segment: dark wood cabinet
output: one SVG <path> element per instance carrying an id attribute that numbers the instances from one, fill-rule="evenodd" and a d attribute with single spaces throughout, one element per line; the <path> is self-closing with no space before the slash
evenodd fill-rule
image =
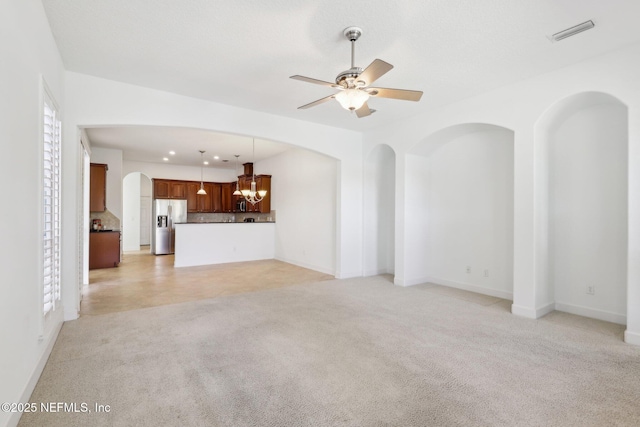
<path id="1" fill-rule="evenodd" d="M 164 180 L 154 179 L 154 199 L 170 199 L 170 181 Z"/>
<path id="2" fill-rule="evenodd" d="M 199 183 L 193 182 L 189 182 L 186 184 L 187 190 L 187 212 L 192 213 L 199 212 L 198 207 L 198 197 L 197 192 L 200 187 Z"/>
<path id="3" fill-rule="evenodd" d="M 266 189 L 267 193 L 261 202 L 256 205 L 261 213 L 270 213 L 271 209 L 271 203 L 270 205 L 271 197 L 271 175 L 260 175 L 256 177 L 256 186 L 258 191 Z"/>
<path id="4" fill-rule="evenodd" d="M 111 232 L 91 232 L 89 242 L 89 269 L 96 269 L 117 267 L 120 262 L 120 232 L 116 231 Z"/>
<path id="5" fill-rule="evenodd" d="M 215 197 L 215 191 L 214 184 L 208 183 L 204 183 L 203 186 L 204 189 L 207 194 L 205 195 L 197 195 L 198 199 L 198 204 L 199 212 L 208 212 L 206 213 L 214 212 L 213 207 L 213 202 L 212 202 Z"/>
<path id="6" fill-rule="evenodd" d="M 212 183 L 211 199 L 212 207 L 212 212 L 218 213 L 222 212 L 222 185 L 224 184 L 218 183 Z"/>
<path id="7" fill-rule="evenodd" d="M 187 199 L 187 186 L 185 181 L 154 179 L 154 199 Z"/>
<path id="8" fill-rule="evenodd" d="M 106 209 L 106 176 L 108 168 L 108 165 L 104 164 L 90 163 L 90 212 L 104 212 Z"/>
<path id="9" fill-rule="evenodd" d="M 229 213 L 235 211 L 236 204 L 235 204 L 233 195 L 232 195 L 236 187 L 236 182 L 226 183 L 222 184 L 221 195 L 222 212 Z"/>
<path id="10" fill-rule="evenodd" d="M 185 182 L 187 194 L 187 213 L 208 213 L 213 212 L 212 198 L 214 195 L 214 184 L 210 183 L 204 183 L 203 187 L 207 195 L 201 195 L 196 193 L 200 190 L 201 183 L 197 182 Z"/>
<path id="11" fill-rule="evenodd" d="M 170 183 L 170 198 L 173 199 L 186 199 L 187 194 L 186 187 L 186 182 L 180 181 L 173 181 L 171 182 Z"/>
<path id="12" fill-rule="evenodd" d="M 184 181 L 160 179 L 154 179 L 154 199 L 187 199 L 187 213 L 228 213 L 237 212 L 237 202 L 244 198 L 240 196 L 233 196 L 236 186 L 236 182 L 224 183 L 217 183 L 205 182 L 203 186 L 207 194 L 198 196 L 197 192 L 200 188 L 200 182 L 194 181 Z M 271 175 L 256 175 L 256 190 L 266 190 L 267 194 L 262 201 L 254 205 L 247 203 L 246 212 L 271 213 Z M 238 180 L 240 190 L 250 189 L 252 175 L 241 175 Z"/>

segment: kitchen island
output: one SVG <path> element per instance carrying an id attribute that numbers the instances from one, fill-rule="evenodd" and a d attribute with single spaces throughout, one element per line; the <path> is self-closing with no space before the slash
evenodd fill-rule
<path id="1" fill-rule="evenodd" d="M 174 267 L 182 267 L 208 265 L 235 262 L 271 259 L 275 258 L 275 222 L 255 222 L 251 223 L 175 223 L 175 250 Z"/>

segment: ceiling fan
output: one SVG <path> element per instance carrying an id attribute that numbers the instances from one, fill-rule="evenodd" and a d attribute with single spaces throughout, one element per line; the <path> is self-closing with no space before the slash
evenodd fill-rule
<path id="1" fill-rule="evenodd" d="M 334 83 L 297 75 L 289 77 L 293 79 L 338 89 L 338 93 L 325 97 L 300 107 L 297 109 L 306 109 L 323 103 L 335 98 L 344 108 L 355 112 L 358 118 L 366 117 L 376 111 L 369 108 L 367 101 L 371 97 L 387 98 L 414 101 L 419 101 L 423 92 L 419 91 L 373 87 L 369 86 L 383 75 L 392 69 L 393 65 L 376 58 L 369 66 L 363 69 L 354 65 L 355 43 L 362 34 L 362 29 L 354 26 L 346 28 L 343 32 L 344 36 L 351 42 L 351 68 L 338 74 Z"/>

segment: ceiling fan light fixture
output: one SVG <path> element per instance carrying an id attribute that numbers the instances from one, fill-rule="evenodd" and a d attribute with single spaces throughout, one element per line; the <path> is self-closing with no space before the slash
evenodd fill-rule
<path id="1" fill-rule="evenodd" d="M 369 94 L 362 90 L 354 89 L 346 89 L 342 91 L 335 95 L 335 98 L 341 105 L 344 108 L 352 111 L 357 110 L 362 107 L 365 102 L 369 99 Z"/>

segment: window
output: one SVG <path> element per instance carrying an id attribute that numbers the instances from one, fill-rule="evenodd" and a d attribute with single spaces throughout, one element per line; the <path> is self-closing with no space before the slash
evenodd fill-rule
<path id="1" fill-rule="evenodd" d="M 61 158 L 61 122 L 58 117 L 58 110 L 45 89 L 43 117 L 43 211 L 43 314 L 45 315 L 55 309 L 60 297 L 60 228 L 61 223 L 60 210 Z"/>

